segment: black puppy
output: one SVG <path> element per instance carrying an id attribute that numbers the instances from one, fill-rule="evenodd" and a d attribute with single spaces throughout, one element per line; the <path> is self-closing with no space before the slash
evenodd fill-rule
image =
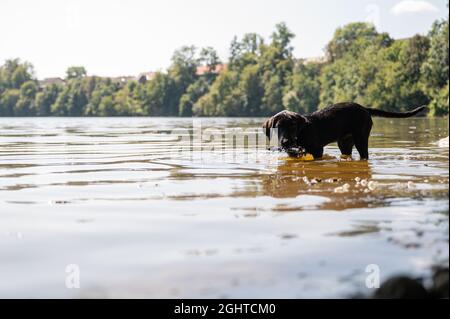
<path id="1" fill-rule="evenodd" d="M 360 154 L 361 159 L 369 159 L 368 142 L 373 123 L 372 116 L 391 118 L 406 118 L 414 116 L 426 108 L 426 106 L 419 107 L 409 112 L 402 113 L 390 112 L 375 109 L 367 108 L 355 103 L 339 103 L 308 115 L 302 115 L 288 111 L 284 111 L 277 114 L 265 122 L 264 126 L 266 135 L 270 140 L 272 130 L 276 128 L 278 135 L 278 140 L 279 144 L 283 150 L 287 151 L 290 156 L 298 155 L 296 149 L 300 148 L 306 152 L 313 155 L 316 160 L 322 158 L 324 146 L 336 141 L 343 156 L 351 156 L 354 145 Z"/>

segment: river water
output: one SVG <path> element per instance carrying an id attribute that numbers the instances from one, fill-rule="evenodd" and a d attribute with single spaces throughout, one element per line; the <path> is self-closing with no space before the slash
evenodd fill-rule
<path id="1" fill-rule="evenodd" d="M 340 160 L 337 145 L 329 145 L 324 160 L 309 162 L 289 159 L 282 153 L 249 147 L 250 142 L 222 149 L 220 139 L 207 134 L 203 143 L 194 136 L 196 131 L 205 133 L 212 127 L 219 135 L 227 129 L 242 130 L 260 127 L 264 119 L 203 119 L 143 118 L 0 118 L 0 297 L 65 298 L 95 297 L 196 298 L 300 298 L 366 296 L 374 291 L 366 285 L 368 276 L 379 274 L 381 282 L 394 274 L 408 274 L 428 279 L 433 265 L 448 265 L 448 247 L 449 163 L 448 148 L 439 147 L 434 143 L 448 135 L 448 119 L 376 119 L 370 142 L 370 161 L 359 161 L 355 150 L 353 161 Z"/>

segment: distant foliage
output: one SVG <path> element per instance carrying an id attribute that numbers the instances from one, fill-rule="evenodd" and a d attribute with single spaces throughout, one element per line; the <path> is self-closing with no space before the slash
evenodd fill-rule
<path id="1" fill-rule="evenodd" d="M 409 39 L 393 40 L 387 33 L 379 33 L 372 25 L 365 23 L 352 23 L 336 30 L 335 35 L 326 48 L 326 58 L 322 61 L 298 60 L 294 58 L 291 43 L 294 35 L 283 22 L 278 24 L 269 41 L 254 33 L 245 34 L 241 39 L 236 37 L 231 41 L 229 62 L 224 65 L 215 50 L 209 46 L 200 50 L 192 46 L 182 47 L 174 53 L 171 65 L 166 72 L 157 72 L 148 80 L 125 81 L 89 76 L 85 68 L 79 65 L 67 68 L 65 80 L 44 84 L 37 81 L 32 65 L 19 59 L 7 60 L 0 68 L 0 116 L 268 116 L 284 109 L 302 113 L 313 112 L 334 103 L 345 101 L 354 101 L 367 106 L 394 111 L 404 111 L 419 105 L 429 105 L 432 116 L 448 115 L 449 106 L 449 25 L 448 20 L 435 22 L 428 36 L 417 35 Z"/>

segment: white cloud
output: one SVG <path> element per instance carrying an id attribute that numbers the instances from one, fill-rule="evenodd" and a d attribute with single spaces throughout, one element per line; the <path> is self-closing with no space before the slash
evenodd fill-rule
<path id="1" fill-rule="evenodd" d="M 435 12 L 439 12 L 439 9 L 432 4 L 426 1 L 416 0 L 403 0 L 395 5 L 395 6 L 391 8 L 391 12 L 395 15 L 400 15 L 406 13 L 414 13 Z"/>

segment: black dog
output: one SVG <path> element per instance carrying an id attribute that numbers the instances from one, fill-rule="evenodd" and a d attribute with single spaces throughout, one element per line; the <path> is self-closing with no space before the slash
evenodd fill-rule
<path id="1" fill-rule="evenodd" d="M 278 141 L 281 149 L 287 151 L 290 156 L 294 156 L 298 155 L 297 149 L 299 148 L 305 152 L 313 155 L 316 160 L 322 158 L 324 147 L 330 143 L 337 142 L 342 155 L 351 157 L 353 146 L 356 146 L 361 158 L 366 160 L 369 158 L 368 149 L 368 142 L 373 123 L 372 116 L 391 118 L 406 118 L 414 116 L 426 108 L 426 106 L 419 107 L 409 112 L 401 113 L 389 112 L 375 109 L 367 108 L 355 103 L 339 103 L 308 115 L 302 115 L 288 111 L 281 112 L 266 121 L 264 125 L 266 136 L 270 139 L 272 130 L 276 129 L 278 133 Z"/>

